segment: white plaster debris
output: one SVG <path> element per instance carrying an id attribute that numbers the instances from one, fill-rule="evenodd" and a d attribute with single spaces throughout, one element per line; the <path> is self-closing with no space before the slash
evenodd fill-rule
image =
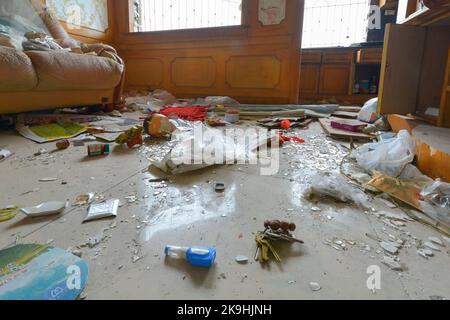
<path id="1" fill-rule="evenodd" d="M 241 263 L 239 264 L 244 264 L 248 263 L 249 259 L 247 256 L 240 255 L 235 258 L 236 262 Z"/>
<path id="2" fill-rule="evenodd" d="M 403 271 L 403 268 L 401 264 L 397 262 L 394 258 L 388 256 L 384 256 L 382 263 L 386 265 L 391 269 L 395 271 Z"/>
<path id="3" fill-rule="evenodd" d="M 425 241 L 424 246 L 434 251 L 441 251 L 441 249 L 436 245 L 431 242 L 426 242 Z"/>
<path id="4" fill-rule="evenodd" d="M 381 242 L 380 245 L 386 252 L 393 254 L 397 254 L 398 252 L 398 245 L 397 243 L 387 242 Z"/>
<path id="5" fill-rule="evenodd" d="M 315 282 L 310 282 L 309 285 L 310 289 L 314 292 L 320 291 L 322 288 L 319 283 Z"/>
<path id="6" fill-rule="evenodd" d="M 438 245 L 442 247 L 444 246 L 444 244 L 442 240 L 437 237 L 429 237 L 428 239 L 433 243 Z"/>

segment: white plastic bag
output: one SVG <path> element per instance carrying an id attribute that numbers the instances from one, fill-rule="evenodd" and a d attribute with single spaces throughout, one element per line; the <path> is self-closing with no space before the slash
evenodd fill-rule
<path id="1" fill-rule="evenodd" d="M 426 186 L 421 193 L 421 195 L 424 199 L 424 201 L 419 201 L 421 209 L 427 216 L 433 219 L 436 223 L 441 225 L 445 227 L 450 231 L 450 184 L 438 180 Z"/>
<path id="2" fill-rule="evenodd" d="M 406 130 L 402 130 L 398 134 L 396 138 L 381 142 L 366 144 L 357 149 L 353 153 L 353 155 L 356 159 L 358 164 L 367 170 L 374 170 L 393 177 L 398 177 L 402 172 L 406 165 L 411 163 L 414 159 L 415 155 L 415 142 Z"/>
<path id="3" fill-rule="evenodd" d="M 362 208 L 369 209 L 369 199 L 365 193 L 349 184 L 347 180 L 342 175 L 333 173 L 318 173 L 312 177 L 312 183 L 305 193 L 305 197 L 310 197 L 313 195 L 331 197 L 342 202 L 352 202 Z"/>
<path id="4" fill-rule="evenodd" d="M 365 104 L 359 113 L 358 118 L 358 120 L 363 122 L 372 123 L 376 122 L 379 117 L 377 111 L 378 113 L 378 98 L 373 98 L 365 103 Z"/>

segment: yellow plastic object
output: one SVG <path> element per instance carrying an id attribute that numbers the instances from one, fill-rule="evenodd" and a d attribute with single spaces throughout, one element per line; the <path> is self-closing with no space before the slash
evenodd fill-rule
<path id="1" fill-rule="evenodd" d="M 17 207 L 10 207 L 8 208 L 0 209 L 0 222 L 3 222 L 8 221 L 14 218 L 17 214 L 19 210 L 19 208 Z"/>

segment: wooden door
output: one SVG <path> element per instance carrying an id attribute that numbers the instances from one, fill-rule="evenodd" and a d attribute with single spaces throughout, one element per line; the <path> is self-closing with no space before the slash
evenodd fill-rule
<path id="1" fill-rule="evenodd" d="M 421 73 L 421 67 L 424 49 L 424 45 L 426 36 L 426 29 L 421 27 L 388 24 L 386 30 L 381 71 L 379 97 L 379 113 L 384 114 L 405 114 L 416 112 L 418 90 Z"/>
<path id="2" fill-rule="evenodd" d="M 317 94 L 318 92 L 320 73 L 320 64 L 302 64 L 301 69 L 300 92 L 300 97 L 303 94 Z"/>
<path id="3" fill-rule="evenodd" d="M 448 55 L 448 59 L 445 80 L 444 78 L 443 92 L 441 104 L 440 114 L 439 125 L 443 127 L 450 128 L 450 51 L 449 49 Z"/>
<path id="4" fill-rule="evenodd" d="M 321 66 L 320 75 L 319 94 L 348 95 L 350 86 L 351 64 L 325 64 Z"/>

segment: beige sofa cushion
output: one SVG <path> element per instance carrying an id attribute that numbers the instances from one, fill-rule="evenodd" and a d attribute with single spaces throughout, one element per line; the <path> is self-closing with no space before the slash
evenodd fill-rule
<path id="1" fill-rule="evenodd" d="M 39 79 L 39 84 L 36 90 L 41 91 L 68 90 L 93 90 L 110 89 L 116 87 L 120 82 L 123 70 L 123 66 L 113 60 L 106 58 L 83 54 L 79 54 L 59 50 L 55 51 L 27 51 L 26 53 L 30 58 L 34 66 Z"/>
<path id="2" fill-rule="evenodd" d="M 38 80 L 35 71 L 31 62 L 27 55 L 22 52 L 15 49 L 2 46 L 0 46 L 0 92 L 12 92 L 27 91 L 31 90 L 37 86 Z"/>

